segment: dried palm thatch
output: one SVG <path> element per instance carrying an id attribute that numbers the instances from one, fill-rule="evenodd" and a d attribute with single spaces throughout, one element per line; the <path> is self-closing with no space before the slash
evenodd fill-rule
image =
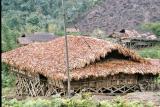
<path id="1" fill-rule="evenodd" d="M 135 52 L 116 44 L 113 44 L 107 41 L 102 40 L 83 36 L 68 36 L 69 54 L 69 61 L 71 73 L 71 77 L 75 79 L 84 78 L 90 76 L 105 76 L 111 74 L 116 74 L 120 72 L 129 73 L 127 74 L 140 73 L 142 74 L 147 73 L 151 73 L 156 74 L 160 72 L 160 70 L 154 66 L 148 63 L 142 58 L 135 53 Z M 66 69 L 65 62 L 65 51 L 64 37 L 61 37 L 54 40 L 48 42 L 42 43 L 33 43 L 23 47 L 18 48 L 14 50 L 4 53 L 2 53 L 2 61 L 8 64 L 12 67 L 19 70 L 20 71 L 29 72 L 33 74 L 41 74 L 49 78 L 59 80 L 67 80 L 65 69 Z M 107 59 L 106 60 L 112 57 L 118 57 L 118 56 L 122 59 L 128 59 L 126 60 L 118 60 L 106 62 L 101 60 Z M 93 63 L 97 63 L 98 64 L 93 64 Z"/>
<path id="2" fill-rule="evenodd" d="M 159 66 L 160 68 L 160 59 L 154 59 L 146 58 L 146 60 L 147 60 L 154 65 Z"/>
<path id="3" fill-rule="evenodd" d="M 151 73 L 153 74 L 157 74 L 157 70 L 158 71 L 160 70 L 156 67 L 152 67 L 154 66 L 146 63 L 145 64 L 143 63 L 139 63 L 131 61 L 125 60 L 121 60 L 113 59 L 113 60 L 101 62 L 99 63 L 90 65 L 84 68 L 77 69 L 73 70 L 73 72 L 71 76 L 76 80 L 79 79 L 91 77 L 106 77 L 108 75 L 113 75 L 121 73 L 130 74 L 134 74 L 138 73 L 143 74 L 147 74 Z"/>

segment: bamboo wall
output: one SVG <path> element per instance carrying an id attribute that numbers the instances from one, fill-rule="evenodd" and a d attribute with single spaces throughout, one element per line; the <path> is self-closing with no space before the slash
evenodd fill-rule
<path id="1" fill-rule="evenodd" d="M 72 90 L 78 89 L 81 88 L 89 87 L 90 88 L 94 88 L 98 89 L 96 88 L 107 87 L 112 87 L 119 86 L 128 85 L 132 85 L 142 83 L 145 81 L 149 81 L 153 83 L 154 81 L 154 76 L 152 75 L 147 75 L 133 74 L 135 75 L 125 74 L 122 73 L 117 75 L 111 76 L 111 75 L 104 78 L 103 77 L 95 78 L 91 78 L 83 80 L 75 81 L 71 81 Z"/>
<path id="2" fill-rule="evenodd" d="M 112 93 L 118 93 L 116 92 L 124 93 L 133 92 L 140 89 L 139 88 L 139 87 L 141 83 L 143 88 L 144 86 L 144 90 L 149 89 L 148 86 L 151 86 L 152 82 L 153 84 L 156 76 L 151 75 L 153 74 L 143 75 L 138 74 L 130 75 L 132 74 L 127 74 L 119 73 L 121 74 L 114 75 L 110 75 L 106 77 L 100 77 L 96 78 L 94 77 L 86 79 L 76 80 L 77 81 L 73 80 L 71 82 L 71 88 L 72 92 L 77 93 L 81 92 L 85 89 L 89 89 L 91 92 L 100 93 L 105 93 L 103 92 Z M 65 95 L 67 91 L 67 82 L 64 82 L 55 80 L 51 80 L 41 75 L 37 75 L 37 76 L 31 78 L 31 77 L 24 76 L 24 74 L 16 74 L 17 76 L 17 95 L 21 95 L 38 96 L 49 96 L 55 94 Z"/>

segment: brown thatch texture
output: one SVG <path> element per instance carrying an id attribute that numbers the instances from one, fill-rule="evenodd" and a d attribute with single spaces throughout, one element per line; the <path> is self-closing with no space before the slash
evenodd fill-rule
<path id="1" fill-rule="evenodd" d="M 160 59 L 147 59 L 152 65 L 159 66 L 160 68 Z"/>
<path id="2" fill-rule="evenodd" d="M 114 59 L 110 61 L 100 62 L 96 64 L 90 65 L 84 68 L 77 69 L 73 70 L 72 77 L 73 78 L 77 80 L 78 79 L 86 78 L 91 77 L 104 77 L 108 75 L 112 75 L 120 73 L 131 74 L 139 73 L 141 74 L 145 74 L 149 73 L 156 74 L 159 72 L 160 72 L 160 66 L 159 68 L 150 64 L 151 63 L 139 63 L 127 60 L 120 60 Z"/>
<path id="3" fill-rule="evenodd" d="M 66 74 L 65 69 L 66 69 L 65 62 L 65 50 L 64 37 L 62 37 L 51 41 L 43 43 L 33 43 L 26 46 L 22 47 L 16 49 L 2 54 L 2 61 L 19 70 L 23 71 L 27 71 L 33 73 L 38 73 L 42 74 L 47 77 L 49 77 L 53 79 L 64 79 L 66 78 Z M 109 42 L 102 40 L 88 37 L 80 36 L 69 36 L 68 38 L 69 52 L 69 60 L 70 68 L 71 70 L 81 68 L 94 62 L 100 60 L 106 56 L 114 50 L 118 50 L 118 53 L 130 57 L 131 60 L 138 64 L 140 63 L 144 63 L 144 59 L 143 59 L 137 55 L 134 51 L 129 50 L 116 44 L 113 44 Z M 98 75 L 97 74 L 93 72 L 98 72 L 96 71 L 85 71 L 87 72 L 83 72 L 85 77 L 85 74 L 92 73 L 96 75 Z M 133 73 L 135 71 L 130 71 L 133 69 L 139 69 L 137 68 L 127 69 L 129 70 L 124 72 Z M 70 75 L 76 76 L 78 74 L 73 72 L 72 71 L 73 74 Z M 148 69 L 151 73 L 154 72 L 151 68 Z M 142 73 L 145 72 L 149 72 L 149 71 L 138 71 Z M 107 73 L 107 69 L 105 73 L 103 74 L 109 74 L 109 72 Z M 137 66 L 140 67 L 144 67 L 145 69 L 145 66 Z M 102 71 L 101 75 L 104 73 Z M 115 69 L 117 68 L 117 70 L 118 70 L 117 66 Z M 105 67 L 108 69 L 110 68 Z M 80 75 L 82 74 L 81 72 Z"/>

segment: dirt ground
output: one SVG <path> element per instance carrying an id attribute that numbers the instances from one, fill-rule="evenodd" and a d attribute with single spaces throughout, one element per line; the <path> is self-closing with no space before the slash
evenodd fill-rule
<path id="1" fill-rule="evenodd" d="M 156 107 L 160 107 L 160 91 L 155 91 L 157 92 L 137 92 L 129 93 L 125 95 L 121 95 L 121 98 L 125 100 L 132 101 L 140 101 L 145 103 L 148 102 L 152 102 L 155 106 Z M 27 98 L 26 96 L 20 97 L 19 95 L 19 97 L 15 95 L 15 90 L 12 89 L 12 91 L 9 89 L 5 90 L 2 90 L 2 96 L 8 99 L 11 99 L 16 98 L 18 100 L 22 100 Z M 98 95 L 93 95 L 93 97 L 92 95 L 93 99 L 98 100 L 108 100 L 110 101 L 117 98 L 119 96 L 114 96 Z M 47 99 L 50 99 L 48 96 Z"/>
<path id="2" fill-rule="evenodd" d="M 145 103 L 148 102 L 152 102 L 156 107 L 160 107 L 160 91 L 156 91 L 158 92 L 139 92 L 129 93 L 125 95 L 121 96 L 124 100 L 135 101 L 141 101 Z M 97 100 L 112 100 L 118 97 L 116 96 L 112 96 L 98 95 L 93 95 L 93 98 Z"/>

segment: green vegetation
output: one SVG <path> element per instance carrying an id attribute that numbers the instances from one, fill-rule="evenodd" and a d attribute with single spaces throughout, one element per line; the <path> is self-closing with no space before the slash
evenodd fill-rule
<path id="1" fill-rule="evenodd" d="M 155 35 L 160 36 L 160 22 L 156 22 L 154 23 L 149 23 L 142 25 L 142 29 L 145 30 L 153 32 Z"/>
<path id="2" fill-rule="evenodd" d="M 155 59 L 160 58 L 160 47 L 158 44 L 157 46 L 143 49 L 139 50 L 138 49 L 138 53 L 141 54 L 139 55 L 145 58 L 151 58 Z M 160 83 L 160 75 L 158 78 L 158 83 Z"/>
<path id="3" fill-rule="evenodd" d="M 74 97 L 69 99 L 65 98 L 54 97 L 50 99 L 38 98 L 37 99 L 29 98 L 25 100 L 19 101 L 15 99 L 9 100 L 3 98 L 2 101 L 2 106 L 5 107 L 153 107 L 153 103 L 149 102 L 145 103 L 145 104 L 140 101 L 129 101 L 125 100 L 120 97 L 118 97 L 115 99 L 111 101 L 105 100 L 101 101 L 97 101 L 93 99 L 91 98 L 93 97 L 86 98 L 88 99 Z"/>
<path id="4" fill-rule="evenodd" d="M 15 82 L 15 78 L 14 75 L 9 72 L 9 69 L 7 65 L 2 63 L 1 68 L 2 66 L 2 85 L 3 89 L 5 87 L 10 87 L 14 86 Z"/>
<path id="5" fill-rule="evenodd" d="M 160 58 L 160 47 L 158 44 L 158 46 L 147 48 L 139 50 L 138 49 L 138 53 L 143 57 L 148 58 Z"/>

